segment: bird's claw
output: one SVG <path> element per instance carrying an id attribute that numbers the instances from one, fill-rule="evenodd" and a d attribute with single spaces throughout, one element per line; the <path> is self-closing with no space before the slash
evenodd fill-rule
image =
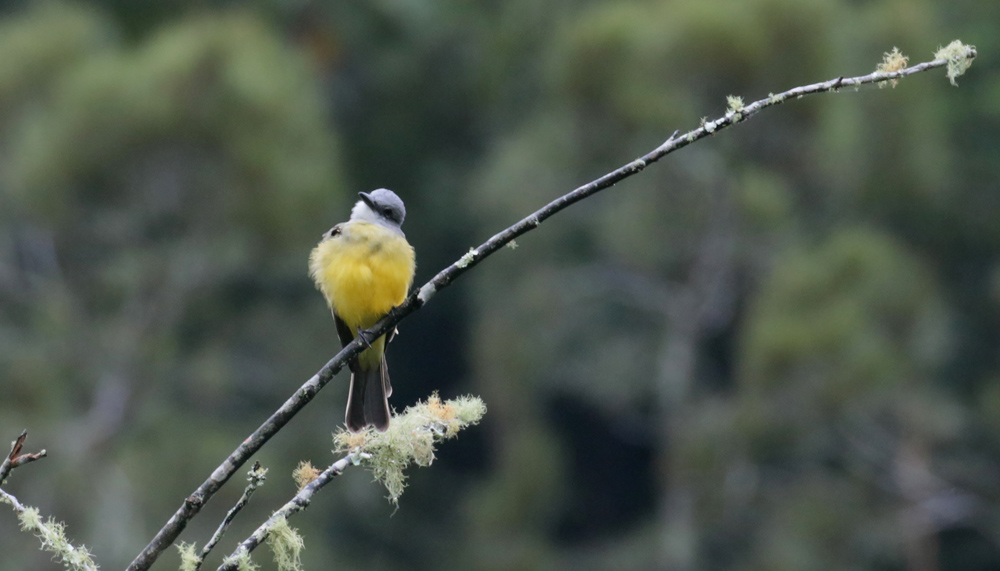
<path id="1" fill-rule="evenodd" d="M 357 337 L 360 339 L 362 345 L 367 349 L 365 350 L 373 348 L 371 344 L 366 336 L 366 331 L 359 330 Z"/>

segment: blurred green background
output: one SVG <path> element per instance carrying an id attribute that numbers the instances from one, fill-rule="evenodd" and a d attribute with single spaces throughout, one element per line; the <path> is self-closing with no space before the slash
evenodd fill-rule
<path id="1" fill-rule="evenodd" d="M 0 440 L 29 428 L 28 449 L 47 448 L 49 459 L 15 471 L 6 488 L 67 524 L 72 538 L 91 547 L 104 569 L 122 569 L 215 466 L 339 348 L 333 321 L 306 273 L 307 255 L 323 231 L 346 217 L 358 190 L 392 187 L 409 206 L 405 229 L 418 254 L 417 284 L 518 218 L 725 109 L 727 94 L 754 100 L 799 84 L 870 72 L 893 45 L 919 62 L 956 37 L 979 48 L 980 57 L 955 89 L 939 70 L 906 79 L 895 89 L 868 88 L 790 102 L 694 146 L 560 215 L 490 259 L 403 323 L 389 356 L 398 410 L 437 389 L 444 396 L 480 394 L 490 407 L 485 422 L 443 446 L 434 467 L 415 472 L 396 512 L 366 471 L 349 470 L 293 522 L 306 539 L 306 569 L 957 570 L 1000 570 L 1000 65 L 1000 3 L 984 0 L 668 0 L 261 2 L 110 0 L 92 3 L 0 2 Z M 295 490 L 290 472 L 301 459 L 325 466 L 332 458 L 330 434 L 343 420 L 347 378 L 338 378 L 257 455 L 270 477 L 207 563 L 210 569 Z M 0 568 L 31 571 L 58 567 L 0 508 Z M 180 537 L 202 545 L 242 491 L 244 468 Z M 171 548 L 153 569 L 177 569 L 178 555 Z M 274 567 L 264 549 L 255 556 L 266 570 Z"/>

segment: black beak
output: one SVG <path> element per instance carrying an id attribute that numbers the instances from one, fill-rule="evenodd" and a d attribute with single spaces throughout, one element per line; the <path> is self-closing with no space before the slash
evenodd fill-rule
<path id="1" fill-rule="evenodd" d="M 362 201 L 367 205 L 373 210 L 375 210 L 375 205 L 369 193 L 363 192 L 359 192 L 358 194 Z"/>

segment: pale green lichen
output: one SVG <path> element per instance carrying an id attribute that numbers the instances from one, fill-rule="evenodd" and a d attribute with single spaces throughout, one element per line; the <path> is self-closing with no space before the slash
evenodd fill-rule
<path id="1" fill-rule="evenodd" d="M 966 70 L 970 67 L 972 62 L 975 57 L 975 46 L 963 44 L 960 40 L 955 40 L 946 46 L 937 50 L 934 55 L 935 60 L 947 60 L 947 77 L 952 85 L 957 86 L 956 78 L 964 74 Z"/>
<path id="2" fill-rule="evenodd" d="M 727 115 L 733 115 L 741 113 L 743 111 L 745 106 L 743 98 L 739 96 L 730 95 L 726 97 L 727 105 Z"/>
<path id="3" fill-rule="evenodd" d="M 739 96 L 730 95 L 726 97 L 727 105 L 726 116 L 730 119 L 732 123 L 737 123 L 741 121 L 743 117 L 743 112 L 745 109 L 745 104 L 743 98 Z"/>
<path id="4" fill-rule="evenodd" d="M 292 476 L 296 484 L 298 490 L 300 491 L 307 485 L 316 479 L 320 475 L 321 471 L 313 466 L 310 461 L 301 461 L 293 471 Z"/>
<path id="5" fill-rule="evenodd" d="M 505 245 L 512 250 L 516 250 L 519 246 L 515 240 L 512 240 Z"/>
<path id="6" fill-rule="evenodd" d="M 468 266 L 475 258 L 477 254 L 477 250 L 474 248 L 470 248 L 470 250 L 457 261 L 455 265 L 460 268 L 464 268 Z"/>
<path id="7" fill-rule="evenodd" d="M 302 571 L 300 557 L 301 551 L 304 546 L 304 541 L 297 531 L 289 526 L 285 517 L 280 515 L 269 528 L 266 542 L 273 552 L 276 565 L 280 571 Z"/>
<path id="8" fill-rule="evenodd" d="M 900 71 L 906 68 L 908 61 L 908 57 L 902 54 L 897 47 L 894 47 L 891 52 L 885 52 L 883 55 L 883 60 L 876 68 L 876 73 L 890 73 Z M 893 88 L 898 84 L 898 79 L 895 78 L 890 80 L 878 82 L 880 89 L 889 83 Z"/>
<path id="9" fill-rule="evenodd" d="M 261 467 L 258 462 L 248 472 L 247 480 L 249 483 L 248 489 L 254 490 L 262 485 L 266 480 L 266 476 L 268 472 L 268 468 Z"/>
<path id="10" fill-rule="evenodd" d="M 179 550 L 181 562 L 179 569 L 179 571 L 196 571 L 201 563 L 201 558 L 197 550 L 195 543 L 186 543 L 182 542 L 174 546 Z"/>
<path id="11" fill-rule="evenodd" d="M 45 522 L 36 508 L 26 508 L 18 514 L 19 516 L 19 523 L 22 530 L 34 533 L 41 542 L 41 549 L 53 553 L 53 557 L 61 563 L 68 569 L 74 571 L 97 571 L 99 568 L 93 560 L 91 554 L 85 546 L 75 547 L 68 540 L 65 535 L 65 525 L 50 518 Z"/>
<path id="12" fill-rule="evenodd" d="M 261 567 L 251 559 L 250 554 L 245 548 L 241 547 L 234 555 L 224 558 L 223 564 L 229 566 L 235 565 L 238 571 L 258 571 Z"/>
<path id="13" fill-rule="evenodd" d="M 465 396 L 443 402 L 435 393 L 426 401 L 407 408 L 402 414 L 393 417 L 387 431 L 379 432 L 370 428 L 360 433 L 352 434 L 342 429 L 333 436 L 337 453 L 351 452 L 371 455 L 364 461 L 372 470 L 375 478 L 385 486 L 389 493 L 388 499 L 396 505 L 406 485 L 405 468 L 412 464 L 428 466 L 434 461 L 435 442 L 455 437 L 462 428 L 479 423 L 486 411 L 486 406 L 479 397 Z"/>

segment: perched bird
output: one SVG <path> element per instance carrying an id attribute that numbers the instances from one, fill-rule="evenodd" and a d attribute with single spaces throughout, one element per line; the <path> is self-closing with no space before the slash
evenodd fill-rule
<path id="1" fill-rule="evenodd" d="M 340 340 L 344 346 L 353 341 L 359 331 L 370 328 L 393 308 L 403 302 L 411 285 L 415 269 L 415 252 L 400 229 L 406 214 L 404 204 L 395 193 L 387 189 L 378 189 L 369 193 L 359 192 L 360 199 L 353 207 L 349 221 L 337 225 L 324 234 L 320 242 L 311 252 L 309 261 L 310 273 L 331 308 Z M 352 432 L 358 432 L 371 425 L 381 431 L 388 429 L 390 417 L 388 399 L 391 391 L 384 350 L 394 332 L 390 332 L 374 341 L 349 364 L 352 374 L 346 414 L 346 426 Z"/>

